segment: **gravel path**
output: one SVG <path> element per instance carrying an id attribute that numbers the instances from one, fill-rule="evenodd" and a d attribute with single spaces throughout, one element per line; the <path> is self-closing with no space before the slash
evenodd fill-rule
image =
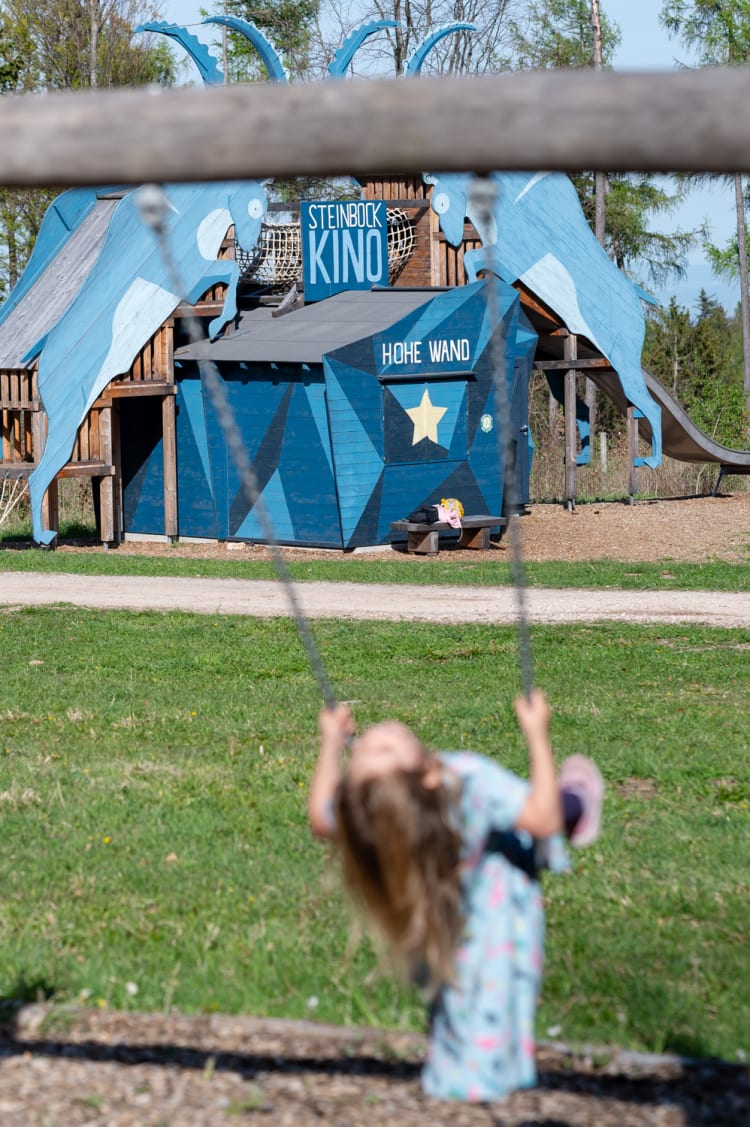
<path id="1" fill-rule="evenodd" d="M 290 611 L 283 590 L 277 582 L 251 580 L 85 576 L 39 573 L 4 573 L 0 582 L 0 605 L 44 605 L 64 602 L 86 607 L 168 611 L 179 610 L 210 614 L 237 614 L 264 617 L 285 616 Z M 302 607 L 309 617 L 462 623 L 510 623 L 516 616 L 515 595 L 511 588 L 443 587 L 437 589 L 411 585 L 381 585 L 350 583 L 305 582 L 295 585 Z M 528 607 L 532 623 L 565 623 L 616 620 L 644 623 L 691 623 L 727 627 L 750 627 L 750 593 L 659 591 L 587 590 L 529 588 Z"/>

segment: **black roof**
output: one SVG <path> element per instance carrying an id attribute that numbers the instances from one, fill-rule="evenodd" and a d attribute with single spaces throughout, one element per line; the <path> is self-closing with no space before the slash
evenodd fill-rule
<path id="1" fill-rule="evenodd" d="M 274 307 L 263 306 L 241 313 L 237 330 L 214 341 L 204 340 L 175 350 L 175 360 L 210 359 L 216 362 L 263 362 L 320 364 L 324 355 L 353 342 L 373 335 L 384 330 L 433 298 L 443 290 L 394 288 L 342 292 L 324 300 L 300 307 L 282 315 L 274 316 Z"/>

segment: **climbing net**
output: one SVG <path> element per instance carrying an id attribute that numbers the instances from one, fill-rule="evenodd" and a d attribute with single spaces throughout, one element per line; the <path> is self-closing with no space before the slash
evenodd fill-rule
<path id="1" fill-rule="evenodd" d="M 257 285 L 274 292 L 284 293 L 303 276 L 301 227 L 299 223 L 266 223 L 262 224 L 259 240 L 254 248 L 249 252 L 237 245 L 236 256 L 240 271 L 240 278 L 243 283 Z M 393 284 L 413 254 L 416 240 L 414 222 L 407 212 L 399 208 L 389 208 L 387 212 L 387 234 L 389 277 L 389 284 Z"/>
<path id="2" fill-rule="evenodd" d="M 28 488 L 27 481 L 25 477 L 3 473 L 0 465 L 0 528 L 6 523 L 14 511 L 27 498 Z"/>

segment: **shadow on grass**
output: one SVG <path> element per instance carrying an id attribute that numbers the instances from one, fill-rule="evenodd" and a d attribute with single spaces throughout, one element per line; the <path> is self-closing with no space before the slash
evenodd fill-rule
<path id="1" fill-rule="evenodd" d="M 0 1023 L 6 1025 L 13 1020 L 18 1011 L 25 1005 L 47 1002 L 55 998 L 59 991 L 59 984 L 55 986 L 43 976 L 26 977 L 21 975 L 16 980 L 8 993 L 0 998 Z"/>
<path id="2" fill-rule="evenodd" d="M 656 1109 L 669 1108 L 681 1114 L 680 1123 L 687 1127 L 731 1127 L 750 1122 L 750 1086 L 747 1068 L 717 1060 L 661 1062 L 655 1057 L 651 1067 L 633 1076 L 622 1072 L 598 1072 L 564 1057 L 558 1065 L 547 1061 L 539 1073 L 538 1092 L 571 1096 L 585 1101 L 587 1122 L 602 1127 L 623 1122 L 646 1125 L 652 1122 Z M 127 1043 L 126 1030 L 115 1045 L 92 1040 L 68 1041 L 58 1036 L 17 1038 L 12 1034 L 0 1037 L 0 1055 L 31 1054 L 36 1058 L 60 1058 L 134 1066 L 144 1064 L 195 1071 L 229 1071 L 262 1085 L 264 1075 L 312 1076 L 384 1079 L 393 1086 L 391 1099 L 399 1101 L 398 1085 L 418 1085 L 421 1063 L 367 1050 L 321 1053 L 319 1044 L 310 1054 L 300 1045 L 273 1054 L 227 1051 L 163 1043 Z M 524 1119 L 517 1127 L 570 1127 L 582 1122 L 578 1104 L 572 1121 L 564 1118 Z M 451 1123 L 456 1115 L 451 1105 L 430 1102 L 432 1123 Z M 504 1127 L 508 1109 L 499 1109 L 498 1119 L 493 1105 L 484 1105 L 494 1127 Z M 28 983 L 28 993 L 39 984 Z M 257 1110 L 274 1111 L 269 1106 Z"/>

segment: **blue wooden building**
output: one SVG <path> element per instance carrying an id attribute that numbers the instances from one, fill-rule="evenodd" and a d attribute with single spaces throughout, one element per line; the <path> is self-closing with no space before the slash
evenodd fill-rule
<path id="1" fill-rule="evenodd" d="M 281 543 L 346 548 L 388 542 L 391 522 L 419 506 L 455 495 L 470 512 L 500 512 L 503 482 L 495 421 L 492 362 L 499 347 L 518 434 L 523 434 L 536 336 L 521 310 L 518 293 L 497 278 L 454 289 L 396 288 L 347 291 L 276 317 L 274 306 L 259 305 L 241 315 L 235 331 L 218 339 L 176 349 L 178 524 L 181 536 L 256 540 L 264 538 L 256 516 L 250 513 L 213 407 L 201 384 L 198 360 L 211 359 L 216 365 L 257 476 L 276 536 Z M 156 413 L 153 426 L 132 437 L 123 451 L 124 522 L 130 533 L 157 533 L 164 527 L 164 462 Z M 528 486 L 528 443 L 522 441 L 517 452 L 523 500 Z"/>
<path id="2" fill-rule="evenodd" d="M 505 455 L 515 460 L 519 503 L 529 501 L 528 382 L 534 366 L 553 376 L 581 367 L 641 418 L 644 437 L 656 446 L 660 439 L 659 413 L 647 394 L 638 364 L 642 317 L 638 299 L 589 234 L 573 190 L 552 176 L 499 180 L 498 220 L 485 232 L 473 217 L 466 179 L 433 174 L 403 178 L 373 177 L 354 187 L 349 201 L 318 201 L 279 213 L 262 184 L 168 185 L 168 237 L 183 283 L 170 277 L 152 231 L 144 227 L 131 189 L 67 193 L 52 205 L 25 275 L 0 313 L 0 404 L 3 428 L 0 472 L 29 476 L 35 540 L 49 543 L 55 536 L 54 492 L 57 477 L 73 473 L 91 477 L 103 541 L 114 543 L 129 535 L 262 541 L 258 517 L 248 508 L 220 426 L 200 380 L 201 360 L 215 363 L 257 475 L 276 537 L 283 544 L 345 548 L 387 543 L 392 522 L 447 495 L 460 498 L 467 512 L 501 513 Z M 512 411 L 510 451 L 499 451 L 492 373 L 494 364 L 508 391 Z M 190 343 L 186 317 L 198 318 L 206 339 Z M 565 233 L 582 223 L 573 246 Z"/>

